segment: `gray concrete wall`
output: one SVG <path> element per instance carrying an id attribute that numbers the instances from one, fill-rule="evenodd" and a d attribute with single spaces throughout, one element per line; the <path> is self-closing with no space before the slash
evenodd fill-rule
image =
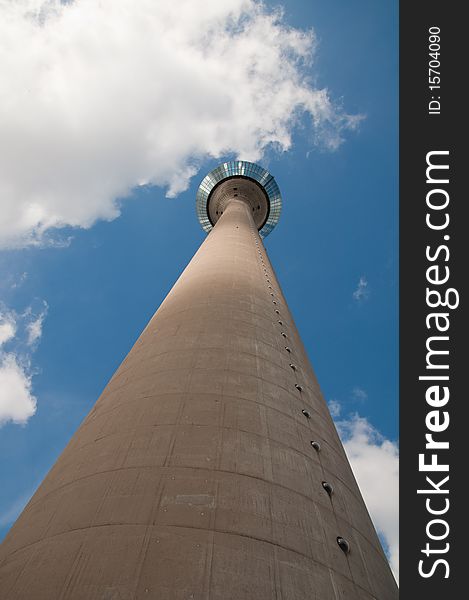
<path id="1" fill-rule="evenodd" d="M 233 200 L 150 322 L 0 547 L 0 598 L 11 600 L 124 600 L 133 599 L 182 600 L 291 600 L 396 600 L 397 589 L 326 406 L 248 208 L 241 200 Z M 337 535 L 350 541 L 350 553 L 345 555 L 336 543 Z M 329 481 L 334 489 L 331 498 L 321 485 Z M 319 453 L 310 444 L 315 440 L 322 444 Z"/>

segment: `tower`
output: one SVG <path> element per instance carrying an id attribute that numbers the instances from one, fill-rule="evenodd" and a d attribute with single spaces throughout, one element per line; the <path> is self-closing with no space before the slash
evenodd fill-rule
<path id="1" fill-rule="evenodd" d="M 0 549 L 0 597 L 10 600 L 170 600 L 307 600 L 392 600 L 397 598 L 397 588 L 262 241 L 278 222 L 282 202 L 277 184 L 267 170 L 242 160 L 222 164 L 204 178 L 197 194 L 197 214 L 208 236 L 163 302 L 7 536 Z"/>

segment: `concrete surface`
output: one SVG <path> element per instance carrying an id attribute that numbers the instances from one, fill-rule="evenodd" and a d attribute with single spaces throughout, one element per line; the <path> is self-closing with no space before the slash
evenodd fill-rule
<path id="1" fill-rule="evenodd" d="M 0 549 L 0 598 L 7 600 L 114 600 L 148 599 L 167 600 L 393 600 L 398 597 L 397 588 L 348 463 L 336 431 L 253 220 L 251 208 L 238 197 L 226 203 L 219 220 L 115 374 L 93 408 L 10 531 Z M 350 541 L 350 554 L 345 554 L 336 542 L 339 535 Z M 322 486 L 323 480 L 333 484 L 331 497 Z M 311 441 L 321 442 L 319 453 L 311 445 Z"/>

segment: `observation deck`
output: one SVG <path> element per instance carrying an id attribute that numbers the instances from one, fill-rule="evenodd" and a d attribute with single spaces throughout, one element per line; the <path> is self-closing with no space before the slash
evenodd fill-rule
<path id="1" fill-rule="evenodd" d="M 230 161 L 222 163 L 205 176 L 198 189 L 196 197 L 196 210 L 199 221 L 203 229 L 209 233 L 223 213 L 229 201 L 235 197 L 246 201 L 252 209 L 253 217 L 261 238 L 265 238 L 274 228 L 278 222 L 280 215 L 282 202 L 279 188 L 274 178 L 268 171 L 256 164 L 246 161 Z"/>

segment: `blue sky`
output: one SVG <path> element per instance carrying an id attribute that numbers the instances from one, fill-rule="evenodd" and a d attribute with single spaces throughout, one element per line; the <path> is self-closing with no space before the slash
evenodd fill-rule
<path id="1" fill-rule="evenodd" d="M 280 150 L 266 144 L 258 161 L 274 175 L 284 198 L 280 223 L 265 243 L 325 396 L 331 405 L 357 466 L 371 448 L 375 459 L 395 469 L 398 433 L 398 340 L 397 67 L 397 7 L 395 2 L 287 0 L 281 3 L 284 9 L 283 26 L 305 31 L 314 28 L 317 45 L 312 63 L 297 67 L 314 89 L 326 88 L 337 113 L 362 116 L 357 129 L 344 127 L 340 134 L 344 141 L 333 151 L 315 143 L 321 133 L 311 125 L 311 116 L 306 111 L 289 123 L 292 147 Z M 4 352 L 17 355 L 37 403 L 37 411 L 22 425 L 7 419 L 0 428 L 1 475 L 0 504 L 0 537 L 4 536 L 21 509 L 63 449 L 138 336 L 204 238 L 195 215 L 195 192 L 202 177 L 225 158 L 234 158 L 235 142 L 218 158 L 200 154 L 189 163 L 192 169 L 189 187 L 171 198 L 164 197 L 171 182 L 159 172 L 152 180 L 163 185 L 143 185 L 129 193 L 118 183 L 120 216 L 109 221 L 114 215 L 108 205 L 86 217 L 68 216 L 47 231 L 52 237 L 37 244 L 8 242 L 0 255 L 0 312 L 15 323 L 16 333 L 5 342 Z M 395 545 L 396 506 L 376 519 L 389 546 Z M 65 202 L 77 202 L 72 182 L 61 194 Z M 29 344 L 27 338 L 35 321 L 41 334 Z M 92 164 L 83 159 L 80 173 L 85 177 Z M 369 504 L 380 504 L 376 489 L 372 489 Z M 359 480 L 367 502 L 366 487 L 372 483 Z M 12 220 L 3 231 L 16 230 Z M 133 160 L 132 150 L 128 158 L 123 151 L 122 161 Z M 396 486 L 396 478 L 389 476 L 388 485 Z M 26 164 L 26 175 L 36 168 Z M 20 151 L 14 159 L 21 164 Z M 88 228 L 69 226 L 77 223 Z"/>

